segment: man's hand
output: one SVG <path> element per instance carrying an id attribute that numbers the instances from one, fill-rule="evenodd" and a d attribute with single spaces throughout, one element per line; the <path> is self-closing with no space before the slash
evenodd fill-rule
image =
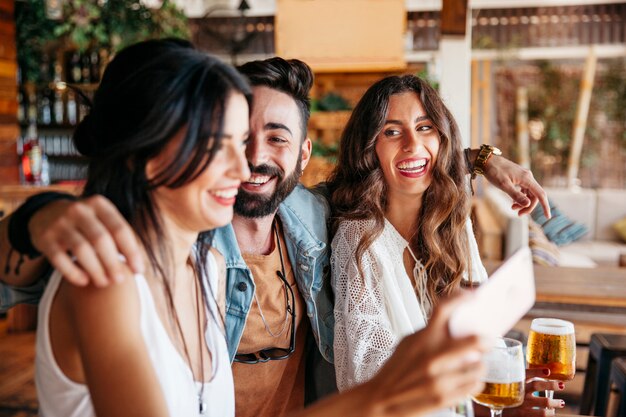
<path id="1" fill-rule="evenodd" d="M 67 280 L 76 285 L 83 286 L 91 282 L 95 285 L 101 287 L 123 280 L 127 269 L 123 267 L 119 254 L 124 255 L 134 273 L 143 273 L 144 267 L 140 247 L 132 229 L 112 203 L 102 196 L 93 196 L 79 201 L 59 200 L 44 206 L 33 215 L 28 225 L 33 245 L 48 258 L 51 264 L 65 276 Z"/>
<path id="2" fill-rule="evenodd" d="M 532 172 L 505 158 L 493 155 L 488 161 L 484 170 L 484 176 L 490 183 L 507 193 L 513 199 L 514 203 L 512 209 L 517 210 L 520 216 L 531 213 L 539 202 L 542 206 L 546 219 L 551 217 L 549 204 L 547 194 L 534 178 Z"/>

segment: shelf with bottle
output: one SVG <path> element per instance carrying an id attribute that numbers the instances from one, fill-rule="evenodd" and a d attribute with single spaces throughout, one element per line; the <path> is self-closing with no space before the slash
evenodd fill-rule
<path id="1" fill-rule="evenodd" d="M 72 137 L 75 128 L 89 112 L 89 107 L 99 83 L 103 68 L 108 61 L 108 53 L 105 49 L 94 48 L 83 52 L 64 48 L 52 43 L 42 57 L 39 74 L 39 82 L 35 83 L 22 80 L 18 69 L 18 118 L 21 128 L 21 135 L 17 143 L 17 152 L 20 163 L 20 172 L 22 183 L 42 185 L 64 181 L 82 180 L 86 177 L 87 159 L 81 156 L 73 146 Z"/>
<path id="2" fill-rule="evenodd" d="M 28 84 L 20 86 L 20 90 L 24 90 L 18 96 L 18 121 L 23 129 L 27 128 L 30 123 L 34 121 L 39 127 L 62 128 L 62 129 L 73 130 L 76 126 L 89 111 L 88 104 L 74 89 L 69 87 L 63 82 L 37 88 L 34 84 Z M 83 93 L 89 99 L 91 94 L 88 91 Z"/>
<path id="3" fill-rule="evenodd" d="M 21 182 L 25 184 L 44 185 L 65 181 L 81 180 L 85 178 L 88 160 L 77 151 L 73 143 L 71 131 L 59 129 L 42 128 L 38 131 L 36 124 L 32 122 L 28 127 L 25 134 L 18 138 L 16 151 L 20 162 L 20 172 Z"/>
<path id="4" fill-rule="evenodd" d="M 71 129 L 80 122 L 88 112 L 88 107 L 98 86 L 104 67 L 108 61 L 108 51 L 96 48 L 82 52 L 75 50 L 65 50 L 58 48 L 44 54 L 40 66 L 39 76 L 40 82 L 36 83 L 21 80 L 20 71 L 18 71 L 18 121 L 25 129 L 31 121 L 36 121 L 38 126 L 56 126 Z"/>

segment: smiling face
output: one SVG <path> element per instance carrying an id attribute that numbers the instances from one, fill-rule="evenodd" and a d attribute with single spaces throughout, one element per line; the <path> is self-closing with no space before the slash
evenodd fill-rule
<path id="1" fill-rule="evenodd" d="M 407 92 L 393 95 L 389 99 L 388 113 L 381 131 L 377 136 L 375 149 L 387 187 L 388 192 L 387 197 L 388 201 L 398 198 L 420 198 L 430 185 L 432 180 L 432 172 L 436 163 L 440 145 L 439 134 L 415 92 Z"/>
<path id="2" fill-rule="evenodd" d="M 154 190 L 153 199 L 165 218 L 172 220 L 181 230 L 196 232 L 204 231 L 225 225 L 231 221 L 233 216 L 233 207 L 240 183 L 250 176 L 245 154 L 245 148 L 248 138 L 249 124 L 249 113 L 247 101 L 242 94 L 234 93 L 227 101 L 224 115 L 223 136 L 220 146 L 213 159 L 197 178 L 177 188 L 162 186 Z M 185 136 L 185 132 L 181 131 L 156 158 L 149 161 L 146 168 L 148 179 L 171 162 L 172 155 L 176 155 L 176 150 Z"/>
<path id="3" fill-rule="evenodd" d="M 294 99 L 287 94 L 265 86 L 258 86 L 253 88 L 254 103 L 250 120 L 250 142 L 247 147 L 246 154 L 252 175 L 241 187 L 235 206 L 236 214 L 250 218 L 263 217 L 274 214 L 278 206 L 295 188 L 310 157 L 311 143 L 308 138 L 302 140 L 305 134 L 302 130 L 302 116 Z"/>

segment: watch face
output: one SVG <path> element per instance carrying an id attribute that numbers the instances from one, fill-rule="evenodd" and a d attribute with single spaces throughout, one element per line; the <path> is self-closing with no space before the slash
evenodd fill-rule
<path id="1" fill-rule="evenodd" d="M 481 153 L 487 154 L 491 154 L 492 153 L 498 156 L 502 155 L 502 153 L 500 149 L 494 146 L 490 145 L 482 145 L 481 148 Z"/>

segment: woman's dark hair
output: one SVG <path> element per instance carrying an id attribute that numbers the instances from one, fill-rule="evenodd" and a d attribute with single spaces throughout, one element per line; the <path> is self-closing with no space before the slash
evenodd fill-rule
<path id="1" fill-rule="evenodd" d="M 77 149 L 90 158 L 84 196 L 99 194 L 111 200 L 138 235 L 150 259 L 151 266 L 166 282 L 166 271 L 170 252 L 163 237 L 162 220 L 152 198 L 152 190 L 158 187 L 178 188 L 196 179 L 208 165 L 221 145 L 224 116 L 228 99 L 232 93 L 242 93 L 251 104 L 251 92 L 248 84 L 236 70 L 213 57 L 195 50 L 189 42 L 175 39 L 145 41 L 126 48 L 117 54 L 107 67 L 94 97 L 92 109 L 75 130 L 74 139 Z M 174 137 L 182 131 L 184 135 L 170 163 L 150 178 L 146 177 L 146 163 L 162 152 Z M 206 250 L 197 250 L 196 273 L 199 278 L 205 275 L 206 260 L 213 233 L 200 233 L 197 245 L 208 246 Z"/>
<path id="2" fill-rule="evenodd" d="M 249 62 L 238 67 L 239 72 L 247 77 L 252 86 L 265 86 L 285 93 L 294 99 L 299 109 L 301 116 L 301 122 L 302 140 L 306 139 L 308 121 L 310 117 L 310 99 L 309 95 L 313 82 L 313 74 L 311 68 L 305 63 L 299 60 L 295 59 L 286 60 L 279 57 L 275 57 L 264 60 Z"/>
<path id="3" fill-rule="evenodd" d="M 469 214 L 469 196 L 465 181 L 467 172 L 462 154 L 460 133 L 454 118 L 437 93 L 427 82 L 413 75 L 386 77 L 370 87 L 356 106 L 342 134 L 338 162 L 329 182 L 332 209 L 331 230 L 335 233 L 341 221 L 353 219 L 374 219 L 374 227 L 365 233 L 357 246 L 356 261 L 360 268 L 362 255 L 383 231 L 385 215 L 387 188 L 381 167 L 375 149 L 378 136 L 384 126 L 391 96 L 411 92 L 417 95 L 440 137 L 440 146 L 436 162 L 432 170 L 432 182 L 424 194 L 420 211 L 417 215 L 418 225 L 409 242 L 412 249 L 424 263 L 428 274 L 427 294 L 418 294 L 427 301 L 434 302 L 440 294 L 450 292 L 459 285 L 464 272 L 469 270 L 469 252 L 465 223 Z"/>

